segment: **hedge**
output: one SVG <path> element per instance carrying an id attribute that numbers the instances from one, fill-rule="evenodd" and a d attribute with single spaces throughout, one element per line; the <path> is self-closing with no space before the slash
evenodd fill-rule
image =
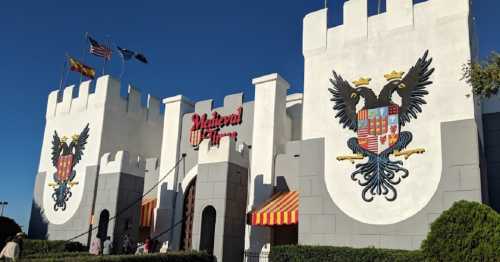
<path id="1" fill-rule="evenodd" d="M 23 256 L 29 256 L 33 254 L 43 255 L 44 254 L 54 253 L 73 252 L 86 251 L 89 249 L 78 242 L 68 242 L 61 240 L 33 240 L 27 239 L 23 241 Z"/>
<path id="2" fill-rule="evenodd" d="M 145 261 L 160 262 L 211 262 L 215 261 L 212 256 L 201 252 L 170 252 L 165 254 L 155 253 L 157 254 L 134 255 L 120 255 L 98 256 L 89 255 L 88 253 L 72 253 L 46 254 L 46 256 L 34 258 L 30 257 L 23 259 L 23 261 L 36 262 L 50 262 L 48 261 L 63 262 L 75 261 L 92 262 L 96 261 L 109 262 L 121 261 L 130 262 L 141 262 Z"/>
<path id="3" fill-rule="evenodd" d="M 454 204 L 451 208 L 441 214 L 431 225 L 431 229 L 427 237 L 422 244 L 422 250 L 428 261 L 500 261 L 500 215 L 495 211 L 486 205 L 475 202 L 459 201 Z"/>
<path id="4" fill-rule="evenodd" d="M 381 262 L 405 262 L 424 261 L 424 255 L 419 251 L 391 250 L 387 249 L 365 248 L 336 247 L 324 246 L 275 246 L 271 248 L 270 259 L 271 262 L 300 262 L 304 261 L 311 262 L 321 262 L 325 261 L 338 262 L 356 262 L 360 261 Z"/>

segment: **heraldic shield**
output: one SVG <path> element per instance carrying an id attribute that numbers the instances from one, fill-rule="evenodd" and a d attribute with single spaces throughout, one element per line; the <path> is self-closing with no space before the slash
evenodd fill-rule
<path id="1" fill-rule="evenodd" d="M 375 154 L 379 154 L 395 144 L 398 141 L 399 135 L 398 106 L 394 105 L 384 107 L 380 107 L 371 109 L 363 109 L 357 113 L 358 121 L 358 130 L 357 132 L 358 142 L 361 147 Z"/>
<path id="2" fill-rule="evenodd" d="M 66 182 L 70 177 L 72 173 L 73 169 L 73 161 L 74 157 L 71 153 L 70 155 L 60 156 L 57 163 L 57 171 L 56 175 L 60 182 Z"/>

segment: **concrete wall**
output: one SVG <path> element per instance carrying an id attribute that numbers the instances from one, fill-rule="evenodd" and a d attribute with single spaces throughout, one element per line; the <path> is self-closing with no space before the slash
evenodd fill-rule
<path id="1" fill-rule="evenodd" d="M 94 227 L 98 227 L 100 215 L 103 210 L 107 210 L 110 214 L 110 218 L 117 216 L 109 222 L 108 226 L 107 235 L 111 237 L 116 247 L 121 247 L 121 242 L 125 233 L 129 235 L 133 240 L 137 241 L 140 219 L 141 198 L 143 194 L 144 182 L 144 170 L 145 161 L 138 159 L 130 159 L 127 151 L 119 151 L 112 157 L 109 153 L 104 155 L 101 159 L 100 172 L 97 185 L 97 189 L 95 201 Z M 92 232 L 92 238 L 96 238 L 98 233 L 97 229 Z"/>
<path id="2" fill-rule="evenodd" d="M 35 188 L 42 194 L 36 201 L 48 224 L 60 225 L 58 230 L 71 229 L 68 223 L 74 219 L 82 219 L 82 215 L 78 213 L 81 208 L 87 209 L 88 215 L 84 215 L 87 227 L 82 233 L 88 230 L 93 204 L 87 205 L 89 198 L 93 201 L 94 191 L 96 183 L 96 175 L 86 174 L 88 167 L 98 167 L 101 157 L 107 152 L 116 152 L 122 150 L 127 150 L 131 158 L 137 158 L 141 155 L 142 159 L 159 157 L 163 118 L 161 113 L 159 100 L 149 95 L 147 105 L 143 106 L 141 102 L 141 95 L 136 89 L 129 86 L 126 99 L 120 96 L 120 82 L 108 76 L 104 76 L 97 79 L 95 86 L 95 92 L 91 92 L 92 81 L 83 82 L 78 88 L 78 96 L 74 95 L 76 87 L 72 86 L 66 87 L 61 95 L 56 91 L 51 92 L 48 99 L 46 118 L 46 124 L 40 159 L 39 173 L 46 173 L 43 181 L 38 178 Z M 54 202 L 51 196 L 54 191 L 48 184 L 54 182 L 53 175 L 57 170 L 52 164 L 51 158 L 53 137 L 55 130 L 60 137 L 66 136 L 70 137 L 75 134 L 79 134 L 88 123 L 90 125 L 89 137 L 81 161 L 75 166 L 76 176 L 74 181 L 79 183 L 71 188 L 72 195 L 67 202 L 67 209 L 63 211 L 53 211 Z M 61 234 L 51 234 L 49 226 L 49 239 L 65 239 Z M 92 192 L 88 192 L 86 188 L 92 188 Z M 36 220 L 29 224 L 38 224 Z M 36 216 L 31 219 L 40 220 Z"/>
<path id="3" fill-rule="evenodd" d="M 399 222 L 389 225 L 378 225 L 357 221 L 344 212 L 339 205 L 332 200 L 325 181 L 324 166 L 327 162 L 323 139 L 313 139 L 300 142 L 300 146 L 295 145 L 291 147 L 291 152 L 286 154 L 299 154 L 299 177 L 300 210 L 299 215 L 299 244 L 310 245 L 322 245 L 364 247 L 370 246 L 397 249 L 418 249 L 429 230 L 430 224 L 445 210 L 449 208 L 456 201 L 464 199 L 472 201 L 481 201 L 481 186 L 479 165 L 477 131 L 474 119 L 442 122 L 439 131 L 440 139 L 443 150 L 440 158 L 442 162 L 441 179 L 437 189 L 428 203 L 417 214 Z M 359 189 L 355 193 L 360 194 Z"/>
<path id="4" fill-rule="evenodd" d="M 461 80 L 461 68 L 471 57 L 469 14 L 469 0 L 432 0 L 414 5 L 411 0 L 387 0 L 387 12 L 376 16 L 367 17 L 367 0 L 351 0 L 344 3 L 344 24 L 333 28 L 327 28 L 327 11 L 322 10 L 308 14 L 304 19 L 303 52 L 305 59 L 303 119 L 302 130 L 303 139 L 320 138 L 325 137 L 325 157 L 324 180 L 331 200 L 352 219 L 366 224 L 381 225 L 393 225 L 421 214 L 437 192 L 443 178 L 444 147 L 441 142 L 442 138 L 440 132 L 442 124 L 459 120 L 475 120 L 476 108 L 472 97 L 466 96 L 471 92 L 466 83 Z M 360 198 L 362 188 L 349 177 L 355 168 L 349 161 L 339 162 L 335 157 L 352 153 L 346 145 L 348 139 L 357 135 L 350 130 L 343 129 L 336 118 L 328 88 L 332 86 L 329 81 L 333 69 L 349 82 L 362 77 L 369 77 L 373 79 L 369 86 L 377 94 L 385 84 L 384 74 L 393 70 L 408 71 L 427 49 L 433 59 L 432 65 L 436 70 L 431 79 L 434 83 L 428 87 L 429 94 L 424 98 L 427 102 L 418 116 L 400 130 L 413 133 L 413 140 L 407 149 L 423 148 L 427 151 L 421 155 L 416 155 L 407 160 L 403 159 L 404 167 L 410 171 L 410 175 L 396 186 L 399 194 L 395 202 L 390 202 L 381 197 L 375 198 L 373 202 L 367 203 Z M 481 200 L 469 194 L 462 194 L 462 199 Z M 473 156 L 479 156 L 479 148 L 472 148 Z M 463 164 L 471 163 L 474 159 L 463 159 Z M 376 244 L 375 240 L 368 239 L 367 244 L 371 243 Z M 397 103 L 398 95 L 394 93 L 393 97 Z"/>
<path id="5" fill-rule="evenodd" d="M 36 175 L 32 206 L 28 234 L 29 238 L 38 239 L 60 239 L 67 240 L 77 236 L 89 230 L 89 226 L 91 222 L 91 212 L 94 198 L 95 182 L 98 171 L 98 166 L 88 166 L 85 170 L 85 174 L 87 181 L 93 181 L 94 183 L 87 183 L 83 185 L 83 198 L 73 216 L 62 224 L 54 224 L 49 221 L 46 215 L 46 211 L 43 207 L 43 200 L 44 196 L 43 192 L 47 184 L 45 183 L 47 174 L 46 172 L 39 173 Z M 85 245 L 88 245 L 88 235 L 84 235 L 73 240 L 80 242 Z"/>

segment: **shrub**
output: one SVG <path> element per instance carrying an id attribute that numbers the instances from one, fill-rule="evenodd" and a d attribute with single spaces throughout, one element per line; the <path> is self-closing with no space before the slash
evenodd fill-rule
<path id="1" fill-rule="evenodd" d="M 21 229 L 19 225 L 13 220 L 7 217 L 0 216 L 0 250 L 4 247 L 6 238 L 9 237 L 14 237 L 17 233 L 21 232 Z"/>
<path id="2" fill-rule="evenodd" d="M 359 249 L 347 247 L 312 246 L 276 246 L 271 248 L 270 261 L 275 262 L 300 262 L 304 261 L 311 262 L 316 262 L 330 261 L 334 262 L 339 261 L 345 262 L 354 261 L 359 262 L 357 261 L 390 262 L 403 262 L 424 261 L 424 257 L 420 251 L 389 250 L 390 249 L 362 248 Z"/>
<path id="3" fill-rule="evenodd" d="M 500 257 L 500 215 L 488 206 L 476 202 L 458 201 L 451 208 L 441 214 L 439 218 L 432 223 L 430 232 L 422 244 L 422 250 L 426 258 L 430 261 L 497 261 Z"/>
<path id="4" fill-rule="evenodd" d="M 214 261 L 213 256 L 209 255 L 205 253 L 197 252 L 169 252 L 171 253 L 162 254 L 132 255 L 121 255 L 99 256 L 95 256 L 87 254 L 77 253 L 68 253 L 69 256 L 61 256 L 61 254 L 48 254 L 44 257 L 38 257 L 34 258 L 30 257 L 22 261 L 41 262 L 55 261 L 62 262 L 76 261 L 89 262 L 99 261 L 106 262 L 124 261 L 127 262 L 144 262 L 148 261 L 157 262 L 210 262 Z M 79 256 L 74 256 L 71 254 L 79 254 Z"/>
<path id="5" fill-rule="evenodd" d="M 68 242 L 61 240 L 30 240 L 28 239 L 23 242 L 23 256 L 28 256 L 32 254 L 40 254 L 57 253 L 70 252 L 87 251 L 88 249 L 79 242 Z"/>

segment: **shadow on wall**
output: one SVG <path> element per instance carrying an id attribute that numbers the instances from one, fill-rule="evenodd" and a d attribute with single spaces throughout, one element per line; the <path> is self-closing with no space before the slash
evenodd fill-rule
<path id="1" fill-rule="evenodd" d="M 252 205 L 252 210 L 257 208 L 261 206 L 264 202 L 270 198 L 273 192 L 273 186 L 270 184 L 264 184 L 263 179 L 263 175 L 257 175 L 254 181 L 254 190 L 253 188 L 254 196 L 254 201 Z M 262 252 L 263 248 L 270 240 L 271 232 L 269 228 L 263 227 L 251 226 L 252 228 L 250 232 L 250 251 L 255 252 Z"/>
<path id="2" fill-rule="evenodd" d="M 45 217 L 43 209 L 33 200 L 32 203 L 31 215 L 29 224 L 28 233 L 28 237 L 31 239 L 47 239 L 48 237 L 48 222 Z"/>

